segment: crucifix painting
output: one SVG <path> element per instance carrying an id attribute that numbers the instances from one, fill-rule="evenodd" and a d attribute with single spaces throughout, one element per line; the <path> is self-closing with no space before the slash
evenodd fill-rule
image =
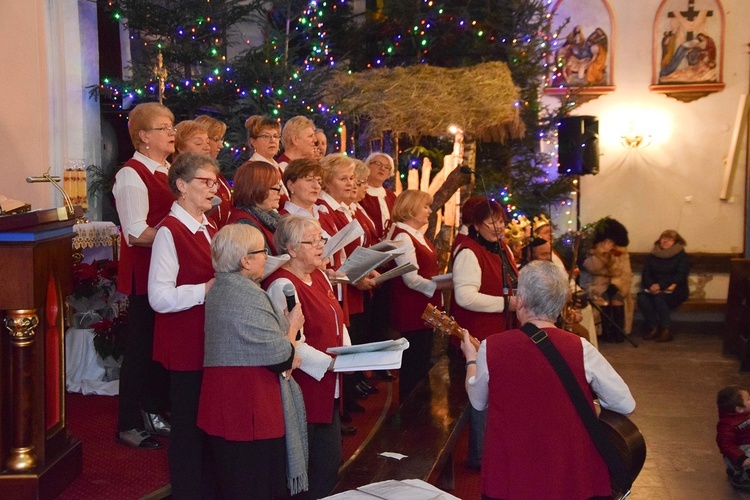
<path id="1" fill-rule="evenodd" d="M 654 57 L 655 65 L 655 84 L 700 84 L 722 82 L 721 64 L 723 53 L 723 10 L 719 0 L 664 0 L 658 11 L 655 23 Z"/>
<path id="2" fill-rule="evenodd" d="M 553 9 L 557 23 L 569 18 L 569 23 L 562 29 L 558 38 L 553 44 L 554 67 L 550 77 L 551 88 L 590 87 L 610 86 L 613 80 L 612 73 L 612 50 L 613 28 L 611 10 L 606 0 L 558 0 Z"/>

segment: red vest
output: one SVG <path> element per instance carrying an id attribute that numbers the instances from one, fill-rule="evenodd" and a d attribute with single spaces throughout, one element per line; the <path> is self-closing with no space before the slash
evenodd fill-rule
<path id="1" fill-rule="evenodd" d="M 423 293 L 408 288 L 401 277 L 392 280 L 391 301 L 391 310 L 390 325 L 397 331 L 403 333 L 427 328 L 421 317 L 428 303 L 440 307 L 442 303 L 441 292 L 436 290 L 431 298 L 426 297 Z M 437 258 L 437 253 L 433 245 L 428 241 L 426 247 L 405 230 L 397 226 L 393 233 L 393 237 L 401 233 L 408 234 L 415 249 L 418 267 L 418 275 L 426 279 L 430 279 L 439 273 Z"/>
<path id="2" fill-rule="evenodd" d="M 197 421 L 197 425 L 209 435 L 221 437 L 229 441 L 251 441 L 276 438 L 284 436 L 285 432 L 284 420 L 279 382 L 279 375 L 263 367 L 236 366 L 204 367 Z M 300 371 L 295 371 L 295 379 Z"/>
<path id="3" fill-rule="evenodd" d="M 257 219 L 255 216 L 239 208 L 233 210 L 227 223 L 232 224 L 244 219 L 250 221 L 252 226 L 256 227 L 262 233 L 269 248 L 271 255 L 278 255 L 273 240 L 274 233 Z"/>
<path id="4" fill-rule="evenodd" d="M 278 278 L 287 278 L 294 284 L 305 319 L 304 332 L 307 344 L 324 353 L 327 348 L 343 345 L 344 314 L 323 272 L 317 269 L 312 273 L 313 283 L 308 285 L 288 270 L 280 268 L 269 276 L 263 283 L 265 289 Z M 302 391 L 306 409 L 308 423 L 332 423 L 331 409 L 335 395 L 336 374 L 329 370 L 319 382 L 301 370 L 295 370 L 293 375 Z"/>
<path id="5" fill-rule="evenodd" d="M 328 203 L 321 199 L 318 199 L 316 205 L 325 208 L 319 212 L 319 221 L 323 230 L 332 236 L 348 224 L 349 222 L 345 214 L 339 211 L 334 210 Z M 344 285 L 336 285 L 343 293 L 342 307 L 345 315 L 345 325 L 350 326 L 349 315 L 351 313 L 349 301 L 349 292 L 346 290 L 351 287 Z M 343 263 L 343 252 L 340 251 L 333 255 L 329 267 L 333 269 L 338 269 Z M 344 252 L 348 254 L 357 246 L 355 243 L 345 246 Z"/>
<path id="6" fill-rule="evenodd" d="M 117 291 L 129 295 L 146 295 L 148 290 L 148 275 L 151 257 L 151 247 L 127 246 L 124 234 L 121 238 L 117 283 Z M 167 184 L 167 176 L 161 172 L 151 173 L 145 165 L 131 157 L 121 168 L 132 168 L 137 173 L 144 183 L 148 193 L 149 209 L 146 221 L 149 227 L 154 228 L 168 215 L 175 197 Z M 127 200 L 120 200 L 120 206 L 127 205 Z"/>
<path id="7" fill-rule="evenodd" d="M 609 477 L 606 465 L 594 445 L 567 393 L 554 370 L 537 346 L 521 330 L 509 330 L 499 335 L 492 335 L 486 341 L 487 362 L 489 371 L 488 413 L 481 473 L 483 494 L 490 497 L 512 499 L 517 498 L 561 500 L 587 499 L 593 496 L 606 496 L 611 493 Z M 555 328 L 546 328 L 547 334 L 571 368 L 588 401 L 594 400 L 584 373 L 582 342 L 579 337 Z"/>
<path id="8" fill-rule="evenodd" d="M 156 313 L 154 330 L 153 359 L 169 370 L 182 371 L 194 371 L 203 369 L 204 353 L 204 337 L 205 307 L 202 303 L 184 311 L 169 313 Z M 209 244 L 202 232 L 193 233 L 175 217 L 169 215 L 161 225 L 171 231 L 176 248 L 179 266 L 176 282 L 176 286 L 188 284 L 202 284 L 214 277 Z M 208 226 L 209 234 L 213 237 L 216 231 L 213 227 Z"/>
<path id="9" fill-rule="evenodd" d="M 481 282 L 479 293 L 500 297 L 503 297 L 503 281 L 501 261 L 498 255 L 491 252 L 469 237 L 465 235 L 460 242 L 461 246 L 455 250 L 453 258 L 463 251 L 472 251 L 478 260 L 481 275 Z M 460 326 L 470 331 L 472 335 L 481 341 L 492 334 L 504 331 L 506 327 L 506 312 L 481 312 L 468 310 L 457 304 L 454 293 L 451 299 L 450 313 Z M 508 304 L 504 304 L 507 311 Z"/>
<path id="10" fill-rule="evenodd" d="M 382 217 L 380 205 L 378 198 L 366 193 L 364 198 L 360 203 L 375 224 L 376 232 L 378 240 L 382 240 L 385 235 L 386 230 L 386 226 L 382 221 Z M 396 196 L 394 192 L 388 189 L 385 189 L 385 202 L 391 214 L 396 200 Z M 387 219 L 390 220 L 390 213 Z"/>
<path id="11" fill-rule="evenodd" d="M 216 194 L 222 200 L 220 205 L 216 207 L 210 212 L 209 219 L 213 221 L 215 226 L 219 229 L 226 225 L 233 209 L 232 196 L 232 192 L 228 182 L 224 176 L 219 173 L 217 176 L 219 189 Z"/>
<path id="12" fill-rule="evenodd" d="M 365 232 L 365 239 L 364 246 L 369 247 L 379 242 L 379 240 L 376 227 L 373 221 L 361 207 L 355 207 L 354 214 L 354 218 L 359 221 Z"/>

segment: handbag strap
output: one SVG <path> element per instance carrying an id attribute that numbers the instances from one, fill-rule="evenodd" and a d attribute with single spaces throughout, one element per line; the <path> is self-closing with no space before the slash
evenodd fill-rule
<path id="1" fill-rule="evenodd" d="M 546 332 L 531 323 L 526 323 L 520 329 L 529 337 L 545 356 L 559 377 L 580 416 L 583 423 L 591 437 L 594 444 L 604 460 L 615 483 L 629 490 L 633 482 L 620 458 L 610 444 L 600 424 L 597 416 L 576 379 L 570 367 L 549 338 Z"/>

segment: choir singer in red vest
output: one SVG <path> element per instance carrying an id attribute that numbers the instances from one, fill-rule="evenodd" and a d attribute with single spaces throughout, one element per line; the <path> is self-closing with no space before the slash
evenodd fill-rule
<path id="1" fill-rule="evenodd" d="M 294 297 L 294 302 L 301 304 L 303 314 L 307 319 L 300 333 L 300 339 L 296 344 L 296 353 L 301 359 L 300 369 L 294 372 L 294 377 L 301 388 L 307 415 L 309 451 L 309 491 L 302 498 L 316 499 L 329 496 L 337 481 L 342 452 L 340 416 L 341 377 L 332 371 L 334 358 L 325 352 L 330 347 L 351 344 L 345 322 L 344 314 L 323 269 L 322 255 L 325 242 L 318 221 L 310 217 L 290 215 L 281 219 L 274 236 L 276 247 L 279 251 L 290 255 L 290 260 L 265 279 L 264 284 L 273 303 L 280 310 L 284 310 L 290 304 L 286 296 Z"/>
<path id="2" fill-rule="evenodd" d="M 453 253 L 454 290 L 451 301 L 451 313 L 458 324 L 470 330 L 477 339 L 482 340 L 491 334 L 504 331 L 509 325 L 507 320 L 513 315 L 511 301 L 517 274 L 517 270 L 511 251 L 502 240 L 507 219 L 504 209 L 500 204 L 483 196 L 475 196 L 466 201 L 463 222 L 468 229 L 467 235 L 457 239 Z M 470 429 L 468 466 L 478 471 L 480 467 L 486 415 L 472 409 L 470 413 Z"/>
<path id="3" fill-rule="evenodd" d="M 442 308 L 442 299 L 441 290 L 452 287 L 452 280 L 437 282 L 431 279 L 439 274 L 437 250 L 424 236 L 423 231 L 432 212 L 431 208 L 432 198 L 428 193 L 417 190 L 406 190 L 400 194 L 395 203 L 392 216 L 395 223 L 389 232 L 388 238 L 405 243 L 405 252 L 396 258 L 396 265 L 402 265 L 408 262 L 415 265 L 417 269 L 392 280 L 390 326 L 409 341 L 409 348 L 404 351 L 399 378 L 399 396 L 401 403 L 431 368 L 431 354 L 433 342 L 433 330 L 425 325 L 421 315 L 428 303 Z"/>
<path id="4" fill-rule="evenodd" d="M 557 373 L 536 342 L 519 328 L 486 337 L 477 350 L 469 341 L 469 331 L 465 330 L 461 347 L 467 360 L 466 389 L 472 406 L 478 410 L 487 410 L 487 423 L 481 469 L 481 490 L 484 499 L 515 499 L 580 500 L 594 498 L 611 498 L 612 491 L 607 465 L 595 446 L 578 412 Z M 555 327 L 554 323 L 566 303 L 569 292 L 567 276 L 550 261 L 533 261 L 520 270 L 516 303 L 518 320 L 522 324 L 530 324 L 547 334 L 541 341 L 552 343 L 569 367 L 593 411 L 595 393 L 602 407 L 626 415 L 635 410 L 635 402 L 626 384 L 604 357 L 585 339 Z"/>
<path id="5" fill-rule="evenodd" d="M 158 226 L 169 212 L 175 197 L 167 185 L 168 158 L 175 150 L 174 114 L 166 107 L 157 103 L 143 103 L 135 107 L 129 114 L 129 133 L 136 152 L 116 174 L 113 192 L 122 232 L 118 273 L 117 290 L 129 296 L 128 315 L 128 339 L 120 374 L 118 428 L 117 437 L 120 442 L 140 449 L 157 448 L 161 444 L 149 434 L 170 435 L 170 424 L 158 414 L 168 408 L 168 374 L 162 366 L 152 360 L 154 321 L 154 313 L 148 302 L 148 276 L 152 246 Z"/>
<path id="6" fill-rule="evenodd" d="M 207 471 L 202 469 L 204 434 L 196 425 L 204 362 L 204 341 L 205 297 L 215 280 L 211 257 L 211 241 L 217 230 L 204 214 L 212 208 L 212 200 L 219 187 L 217 161 L 205 155 L 189 152 L 178 155 L 170 169 L 168 179 L 171 190 L 177 197 L 167 217 L 163 220 L 154 240 L 148 283 L 149 303 L 156 312 L 153 357 L 170 372 L 171 421 L 172 429 L 169 447 L 169 463 L 172 491 L 174 498 L 188 498 L 200 491 L 205 498 L 211 493 L 210 485 L 213 478 L 202 477 Z"/>

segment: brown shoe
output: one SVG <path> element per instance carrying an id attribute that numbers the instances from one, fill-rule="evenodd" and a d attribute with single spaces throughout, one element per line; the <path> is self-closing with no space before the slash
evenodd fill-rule
<path id="1" fill-rule="evenodd" d="M 673 340 L 673 337 L 669 329 L 664 328 L 654 340 L 659 343 L 669 342 Z"/>
<path id="2" fill-rule="evenodd" d="M 643 340 L 654 340 L 657 336 L 659 332 L 657 328 L 655 327 L 649 330 L 645 333 L 642 335 Z"/>

